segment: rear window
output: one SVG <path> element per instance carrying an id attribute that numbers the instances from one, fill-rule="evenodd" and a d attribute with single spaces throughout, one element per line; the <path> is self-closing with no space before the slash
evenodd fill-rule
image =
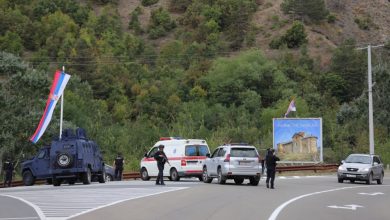
<path id="1" fill-rule="evenodd" d="M 209 153 L 208 147 L 205 145 L 187 145 L 185 149 L 185 155 L 188 156 L 206 156 L 207 153 Z"/>
<path id="2" fill-rule="evenodd" d="M 253 148 L 232 148 L 230 152 L 230 156 L 233 157 L 256 157 L 258 156 L 256 150 Z"/>

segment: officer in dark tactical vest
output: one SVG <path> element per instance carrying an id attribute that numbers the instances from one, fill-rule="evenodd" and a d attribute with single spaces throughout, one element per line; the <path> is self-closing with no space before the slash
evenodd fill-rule
<path id="1" fill-rule="evenodd" d="M 164 184 L 163 173 L 165 163 L 169 163 L 167 156 L 165 154 L 164 149 L 164 145 L 160 145 L 158 146 L 159 150 L 154 154 L 154 158 L 157 162 L 158 169 L 159 171 L 156 181 L 156 185 L 166 185 Z"/>
<path id="2" fill-rule="evenodd" d="M 11 187 L 12 180 L 14 168 L 14 164 L 13 163 L 10 159 L 11 158 L 7 158 L 7 159 L 3 165 L 3 167 L 4 173 L 5 173 L 3 186 L 6 187 L 6 186 Z"/>
<path id="3" fill-rule="evenodd" d="M 113 165 L 115 169 L 115 180 L 119 180 L 120 181 L 122 180 L 122 176 L 124 165 L 125 162 L 123 157 L 121 153 L 118 153 L 118 154 L 114 161 L 114 165 Z"/>
<path id="4" fill-rule="evenodd" d="M 269 188 L 274 189 L 274 183 L 276 170 L 277 162 L 277 161 L 281 160 L 275 155 L 275 151 L 274 149 L 270 149 L 269 151 L 268 149 L 267 155 L 265 160 L 267 168 L 267 174 L 266 183 L 266 187 Z M 270 188 L 269 183 L 270 181 L 271 186 Z"/>

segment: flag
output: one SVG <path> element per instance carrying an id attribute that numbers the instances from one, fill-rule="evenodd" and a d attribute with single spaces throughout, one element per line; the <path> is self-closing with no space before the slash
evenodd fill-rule
<path id="1" fill-rule="evenodd" d="M 292 111 L 296 111 L 295 100 L 293 99 L 290 103 L 286 113 L 285 112 L 285 116 L 286 118 L 288 114 Z"/>
<path id="2" fill-rule="evenodd" d="M 68 82 L 70 77 L 71 76 L 67 74 L 58 70 L 57 70 L 54 76 L 48 99 L 46 103 L 45 111 L 44 112 L 37 128 L 34 134 L 30 139 L 33 143 L 36 143 L 40 138 L 42 136 L 51 120 L 54 109 L 65 88 L 65 87 Z"/>

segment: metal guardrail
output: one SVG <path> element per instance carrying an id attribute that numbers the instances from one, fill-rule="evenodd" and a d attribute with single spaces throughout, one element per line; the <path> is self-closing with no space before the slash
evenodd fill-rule
<path id="1" fill-rule="evenodd" d="M 295 171 L 307 171 L 307 170 L 316 172 L 319 171 L 336 171 L 339 165 L 337 164 L 319 164 L 321 165 L 315 164 L 317 165 L 311 165 L 291 166 L 277 166 L 276 171 L 280 173 L 284 172 Z M 125 180 L 129 180 L 134 179 L 134 180 L 142 178 L 139 172 L 125 172 L 127 173 L 123 173 L 123 179 Z M 24 185 L 22 180 L 17 180 L 19 181 L 13 181 L 11 185 L 13 187 L 19 186 L 23 186 Z M 38 180 L 34 183 L 37 185 L 41 185 L 46 184 L 46 180 Z M 0 188 L 3 188 L 3 185 L 1 183 Z"/>

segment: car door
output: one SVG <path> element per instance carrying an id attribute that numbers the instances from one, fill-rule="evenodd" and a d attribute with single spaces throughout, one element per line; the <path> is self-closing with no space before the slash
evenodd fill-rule
<path id="1" fill-rule="evenodd" d="M 209 164 L 207 164 L 207 168 L 209 175 L 216 175 L 216 167 L 218 151 L 220 150 L 220 148 L 216 148 L 218 149 L 215 149 L 211 156 L 210 155 Z"/>
<path id="2" fill-rule="evenodd" d="M 227 149 L 221 147 L 221 148 L 218 152 L 216 160 L 217 161 L 215 165 L 215 168 L 216 174 L 219 166 L 223 168 L 224 168 L 225 156 Z"/>
<path id="3" fill-rule="evenodd" d="M 158 151 L 158 147 L 153 147 L 149 152 L 144 159 L 145 168 L 146 168 L 149 174 L 149 176 L 157 176 L 158 174 L 158 169 L 156 160 L 154 158 L 155 153 Z"/>
<path id="4" fill-rule="evenodd" d="M 50 166 L 49 148 L 45 148 L 41 149 L 37 156 L 36 160 L 34 160 L 33 165 L 34 172 L 37 178 L 45 178 L 51 175 L 50 172 L 49 166 Z"/>
<path id="5" fill-rule="evenodd" d="M 375 180 L 377 177 L 378 179 L 381 174 L 382 169 L 381 168 L 382 166 L 381 162 L 377 156 L 374 156 L 373 159 L 373 166 L 372 170 L 373 170 Z"/>

